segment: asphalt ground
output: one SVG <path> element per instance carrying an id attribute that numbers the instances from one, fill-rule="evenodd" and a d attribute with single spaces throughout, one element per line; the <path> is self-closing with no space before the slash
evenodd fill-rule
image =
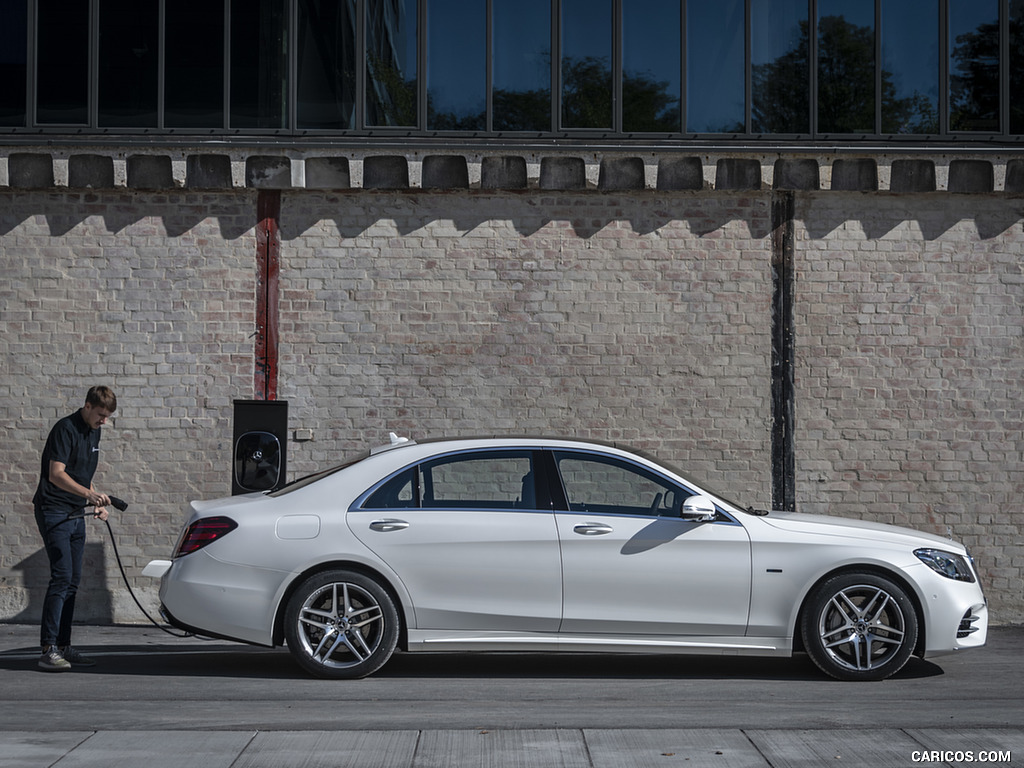
<path id="1" fill-rule="evenodd" d="M 175 638 L 145 626 L 77 627 L 75 645 L 97 660 L 97 666 L 58 674 L 38 671 L 37 626 L 0 624 L 0 768 L 52 766 L 170 768 L 316 767 L 333 768 L 631 768 L 693 766 L 771 768 L 798 766 L 907 766 L 1024 765 L 1024 627 L 993 628 L 986 648 L 933 660 L 913 660 L 892 680 L 866 684 L 837 683 L 822 676 L 804 656 L 782 659 L 557 654 L 399 654 L 375 676 L 361 681 L 324 681 L 307 677 L 286 652 L 194 638 Z"/>

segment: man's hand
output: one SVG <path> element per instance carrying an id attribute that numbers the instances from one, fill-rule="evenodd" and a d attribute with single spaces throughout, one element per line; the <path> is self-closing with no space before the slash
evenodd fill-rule
<path id="1" fill-rule="evenodd" d="M 109 514 L 107 508 L 99 506 L 95 509 L 93 513 L 94 518 L 104 521 L 108 519 Z"/>
<path id="2" fill-rule="evenodd" d="M 110 499 L 107 495 L 91 489 L 87 493 L 86 497 L 88 504 L 97 507 L 97 509 L 104 507 L 110 504 Z"/>

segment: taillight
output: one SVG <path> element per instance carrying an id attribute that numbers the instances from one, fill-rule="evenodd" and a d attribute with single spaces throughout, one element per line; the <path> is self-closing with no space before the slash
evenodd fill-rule
<path id="1" fill-rule="evenodd" d="M 189 525 L 182 535 L 174 557 L 186 555 L 199 550 L 237 528 L 237 523 L 228 517 L 220 516 L 200 519 Z"/>

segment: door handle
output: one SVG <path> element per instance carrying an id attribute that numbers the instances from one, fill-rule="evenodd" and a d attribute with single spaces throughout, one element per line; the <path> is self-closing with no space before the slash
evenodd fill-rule
<path id="1" fill-rule="evenodd" d="M 409 527 L 409 523 L 403 520 L 395 519 L 386 519 L 370 522 L 369 527 L 372 531 L 384 532 L 388 532 L 405 529 Z"/>
<path id="2" fill-rule="evenodd" d="M 608 534 L 613 532 L 613 528 L 607 525 L 598 523 L 585 523 L 574 526 L 573 531 L 578 534 L 586 536 L 592 536 Z"/>

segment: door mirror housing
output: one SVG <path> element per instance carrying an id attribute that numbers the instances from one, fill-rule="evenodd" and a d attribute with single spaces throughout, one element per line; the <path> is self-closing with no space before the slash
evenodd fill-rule
<path id="1" fill-rule="evenodd" d="M 695 495 L 686 499 L 683 503 L 681 511 L 681 515 L 682 519 L 693 522 L 710 522 L 714 520 L 717 514 L 717 510 L 713 501 L 705 496 Z"/>

